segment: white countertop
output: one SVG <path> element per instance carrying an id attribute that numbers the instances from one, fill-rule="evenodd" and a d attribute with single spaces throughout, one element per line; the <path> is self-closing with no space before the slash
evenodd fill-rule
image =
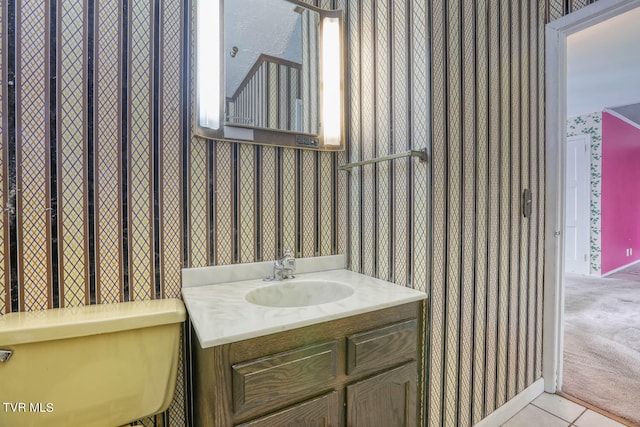
<path id="1" fill-rule="evenodd" d="M 208 285 L 184 283 L 182 291 L 184 302 L 202 348 L 210 347 L 297 328 L 421 300 L 427 298 L 425 293 L 343 269 L 296 274 L 295 279 L 287 279 L 282 282 L 267 282 L 260 279 L 253 279 Z M 245 298 L 248 292 L 259 287 L 270 286 L 275 283 L 294 282 L 308 280 L 326 280 L 342 283 L 352 287 L 354 291 L 352 295 L 340 300 L 323 304 L 300 307 L 269 307 L 250 303 Z"/>

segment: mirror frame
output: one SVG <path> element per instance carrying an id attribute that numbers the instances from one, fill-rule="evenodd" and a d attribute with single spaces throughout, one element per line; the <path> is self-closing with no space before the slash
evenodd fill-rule
<path id="1" fill-rule="evenodd" d="M 199 0 L 196 7 L 195 56 L 196 89 L 195 94 L 194 135 L 209 139 L 253 144 L 325 151 L 345 151 L 345 65 L 344 12 L 340 10 L 329 10 L 316 7 L 299 0 L 284 0 L 320 14 L 319 42 L 319 126 L 317 135 L 299 132 L 246 126 L 235 124 L 227 124 L 225 118 L 225 56 L 223 51 L 224 39 L 224 0 Z M 339 67 L 339 107 L 339 122 L 340 136 L 338 145 L 326 144 L 324 134 L 326 128 L 322 114 L 324 103 L 323 89 L 325 80 L 322 72 L 324 47 L 323 38 L 325 18 L 338 19 Z M 201 114 L 211 120 L 215 120 L 216 111 L 215 107 L 213 116 L 203 107 L 204 89 L 216 91 L 218 95 L 217 110 L 217 129 L 202 123 Z M 206 19 L 202 13 L 203 9 L 218 15 L 217 26 L 215 25 L 216 19 Z M 210 80 L 204 85 L 204 74 L 213 75 L 213 82 L 218 81 L 218 88 L 213 88 Z M 201 55 L 206 48 L 206 52 L 215 51 L 210 55 Z M 216 40 L 212 47 L 211 38 Z"/>

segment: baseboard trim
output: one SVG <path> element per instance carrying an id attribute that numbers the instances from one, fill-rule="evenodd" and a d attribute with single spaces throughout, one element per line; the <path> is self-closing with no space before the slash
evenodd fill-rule
<path id="1" fill-rule="evenodd" d="M 637 260 L 630 263 L 617 268 L 606 273 L 601 276 L 602 277 L 606 277 L 623 270 L 636 264 L 640 263 L 640 260 Z"/>
<path id="2" fill-rule="evenodd" d="M 473 427 L 493 427 L 502 425 L 519 412 L 537 397 L 544 392 L 544 379 L 541 378 L 517 395 L 477 424 Z"/>

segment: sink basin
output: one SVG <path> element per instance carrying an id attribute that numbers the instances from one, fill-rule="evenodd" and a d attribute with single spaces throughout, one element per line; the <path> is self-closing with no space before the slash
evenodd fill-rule
<path id="1" fill-rule="evenodd" d="M 297 281 L 284 281 L 254 289 L 247 294 L 245 298 L 249 302 L 258 305 L 272 307 L 299 307 L 323 304 L 337 301 L 351 296 L 354 292 L 353 288 L 343 283 L 331 281 L 307 280 L 299 280 Z"/>

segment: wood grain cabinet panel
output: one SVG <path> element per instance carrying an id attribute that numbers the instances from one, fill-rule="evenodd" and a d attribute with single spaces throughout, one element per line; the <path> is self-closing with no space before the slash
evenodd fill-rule
<path id="1" fill-rule="evenodd" d="M 347 427 L 399 427 L 416 426 L 417 408 L 417 366 L 415 361 L 358 382 L 347 387 Z"/>
<path id="2" fill-rule="evenodd" d="M 343 425 L 342 421 L 343 417 L 343 398 L 341 392 L 335 391 L 326 395 L 298 404 L 286 409 L 270 415 L 239 425 L 237 427 L 339 427 Z"/>
<path id="3" fill-rule="evenodd" d="M 299 399 L 316 394 L 328 388 L 337 375 L 337 341 L 310 346 L 266 357 L 245 363 L 233 365 L 233 388 L 234 412 L 240 412 L 254 406 L 258 406 L 271 401 L 285 401 L 295 397 Z"/>
<path id="4" fill-rule="evenodd" d="M 349 375 L 364 373 L 385 368 L 415 359 L 417 355 L 417 319 L 406 321 L 370 331 L 349 336 L 347 348 L 348 356 L 347 370 Z"/>

